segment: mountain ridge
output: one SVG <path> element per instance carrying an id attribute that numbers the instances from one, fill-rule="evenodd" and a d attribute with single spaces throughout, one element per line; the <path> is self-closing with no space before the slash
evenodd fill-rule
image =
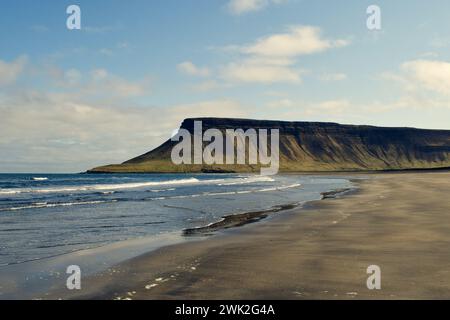
<path id="1" fill-rule="evenodd" d="M 202 121 L 203 131 L 213 128 L 223 131 L 227 129 L 280 129 L 280 172 L 325 172 L 358 171 L 403 170 L 416 169 L 441 169 L 450 167 L 450 130 L 441 130 L 400 127 L 381 127 L 366 125 L 345 125 L 329 122 L 312 122 L 244 119 L 232 118 L 186 118 L 179 127 L 188 130 L 192 135 L 195 121 Z M 258 172 L 260 167 L 252 165 L 177 165 L 173 164 L 170 157 L 172 147 L 179 142 L 174 142 L 169 139 L 158 147 L 144 154 L 131 159 L 121 164 L 102 166 L 87 171 L 93 173 L 114 173 L 118 172 L 131 173 L 146 173 L 213 172 Z"/>

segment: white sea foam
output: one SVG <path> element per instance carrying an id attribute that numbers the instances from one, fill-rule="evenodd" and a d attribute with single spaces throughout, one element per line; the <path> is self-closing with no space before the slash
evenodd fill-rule
<path id="1" fill-rule="evenodd" d="M 21 193 L 21 191 L 16 189 L 17 190 L 7 189 L 0 189 L 0 194 L 8 195 L 9 194 L 16 194 Z"/>
<path id="2" fill-rule="evenodd" d="M 217 180 L 201 180 L 194 178 L 187 178 L 189 179 L 184 179 L 161 181 L 138 182 L 134 183 L 110 184 L 87 185 L 77 186 L 66 186 L 50 188 L 44 188 L 40 189 L 34 188 L 12 189 L 1 189 L 0 194 L 7 194 L 30 193 L 61 193 L 68 192 L 91 191 L 98 191 L 128 189 L 159 186 L 173 185 L 194 184 L 202 184 L 215 183 L 219 181 L 223 181 L 223 179 Z"/>
<path id="3" fill-rule="evenodd" d="M 279 187 L 276 189 L 281 190 L 288 189 L 298 187 L 302 186 L 301 185 L 300 183 L 295 183 L 297 184 L 294 184 L 286 186 Z"/>
<path id="4" fill-rule="evenodd" d="M 138 182 L 132 183 L 110 184 L 84 185 L 78 186 L 66 186 L 46 188 L 29 188 L 7 189 L 0 189 L 0 195 L 27 193 L 56 193 L 88 191 L 103 191 L 127 189 L 134 189 L 148 187 L 169 186 L 173 185 L 198 184 L 216 184 L 219 186 L 227 186 L 253 183 L 258 182 L 273 182 L 274 178 L 263 176 L 251 176 L 253 177 L 248 177 L 233 179 L 228 179 L 231 182 L 223 182 L 227 179 L 218 179 L 201 180 L 191 177 L 192 178 L 173 180 L 160 181 Z M 174 191 L 173 187 L 172 189 L 158 190 L 151 190 L 151 192 Z"/>
<path id="5" fill-rule="evenodd" d="M 272 187 L 274 188 L 267 188 L 258 190 L 258 192 L 264 192 L 277 191 L 277 187 Z"/>
<path id="6" fill-rule="evenodd" d="M 45 181 L 49 179 L 46 177 L 33 177 L 32 180 L 35 181 Z"/>
<path id="7" fill-rule="evenodd" d="M 204 195 L 210 196 L 225 195 L 233 195 L 237 193 L 235 192 L 221 192 L 217 193 L 207 193 Z"/>
<path id="8" fill-rule="evenodd" d="M 109 201 L 85 201 L 83 202 L 78 202 L 56 203 L 50 203 L 44 202 L 38 203 L 34 203 L 30 205 L 23 206 L 17 207 L 4 208 L 0 209 L 0 211 L 13 211 L 29 209 L 43 208 L 62 207 L 81 205 L 98 204 L 105 203 Z M 117 200 L 112 200 L 108 202 L 114 202 Z"/>
<path id="9" fill-rule="evenodd" d="M 204 196 L 216 196 L 233 195 L 246 194 L 262 192 L 277 191 L 279 191 L 294 188 L 299 187 L 302 185 L 298 183 L 295 184 L 278 187 L 267 188 L 258 190 L 245 190 L 239 191 L 217 192 L 208 192 L 201 194 L 184 195 L 180 196 L 164 197 L 156 197 L 151 199 L 154 200 L 160 200 L 181 199 L 190 197 L 193 198 Z"/>
<path id="10" fill-rule="evenodd" d="M 297 183 L 295 184 L 285 186 L 269 188 L 261 189 L 257 191 L 259 192 L 263 192 L 278 191 L 288 189 L 295 188 L 300 186 L 302 185 Z"/>
<path id="11" fill-rule="evenodd" d="M 157 197 L 155 198 L 150 199 L 152 200 L 164 200 L 168 198 L 165 197 Z"/>
<path id="12" fill-rule="evenodd" d="M 168 188 L 170 189 L 163 189 L 149 190 L 150 192 L 157 193 L 169 191 L 174 191 L 177 189 L 173 188 Z"/>
<path id="13" fill-rule="evenodd" d="M 171 199 L 184 199 L 190 197 L 189 195 L 179 195 L 181 196 L 175 196 L 169 198 Z"/>
<path id="14" fill-rule="evenodd" d="M 266 176 L 254 176 L 250 177 L 246 177 L 237 179 L 233 179 L 234 181 L 223 183 L 219 184 L 219 186 L 228 186 L 235 185 L 248 184 L 258 182 L 273 182 L 274 180 L 273 178 Z"/>

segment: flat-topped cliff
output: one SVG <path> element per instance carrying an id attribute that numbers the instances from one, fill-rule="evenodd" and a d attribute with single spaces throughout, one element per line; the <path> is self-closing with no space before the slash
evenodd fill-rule
<path id="1" fill-rule="evenodd" d="M 181 127 L 193 133 L 194 127 L 194 121 L 202 121 L 203 131 L 213 128 L 223 131 L 227 129 L 279 129 L 280 135 L 279 145 L 280 151 L 280 172 L 309 171 L 357 171 L 380 170 L 433 169 L 450 167 L 450 130 L 434 130 L 410 128 L 398 128 L 357 125 L 343 125 L 335 123 L 305 122 L 298 122 L 221 118 L 198 118 L 184 120 Z M 156 149 L 120 164 L 110 165 L 94 168 L 90 172 L 205 172 L 254 172 L 259 171 L 259 167 L 250 165 L 174 165 L 171 160 L 171 152 L 174 145 L 178 143 L 169 139 Z"/>

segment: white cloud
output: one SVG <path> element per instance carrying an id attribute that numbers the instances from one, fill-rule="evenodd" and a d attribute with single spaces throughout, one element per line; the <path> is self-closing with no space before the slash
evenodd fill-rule
<path id="1" fill-rule="evenodd" d="M 232 14 L 237 15 L 241 15 L 250 12 L 258 11 L 266 7 L 271 4 L 275 4 L 277 5 L 282 4 L 288 2 L 287 0 L 230 0 L 227 5 L 228 9 Z"/>
<path id="2" fill-rule="evenodd" d="M 2 85 L 6 85 L 14 83 L 23 71 L 29 59 L 25 56 L 20 56 L 15 60 L 9 63 L 4 61 L 0 60 L 0 86 Z"/>
<path id="3" fill-rule="evenodd" d="M 208 68 L 204 68 L 198 67 L 191 62 L 190 61 L 186 61 L 179 64 L 178 64 L 177 68 L 180 72 L 193 76 L 198 76 L 205 77 L 209 76 L 210 72 Z"/>
<path id="4" fill-rule="evenodd" d="M 319 27 L 297 25 L 290 27 L 284 32 L 267 35 L 246 44 L 238 45 L 227 45 L 220 48 L 221 51 L 234 58 L 230 61 L 219 66 L 216 80 L 205 82 L 197 86 L 202 91 L 220 87 L 229 86 L 238 83 L 256 83 L 263 84 L 286 83 L 297 84 L 302 82 L 302 76 L 306 71 L 297 66 L 300 56 L 314 54 L 349 45 L 350 41 L 342 39 L 330 39 L 323 36 Z M 185 61 L 177 66 L 179 71 L 189 75 L 206 77 L 211 75 L 210 69 L 205 67 L 201 68 L 189 61 Z M 346 79 L 345 74 L 328 74 L 325 81 L 337 81 Z M 251 4 L 246 2 L 239 4 L 247 7 Z M 272 0 L 273 3 L 282 3 L 283 1 Z M 222 82 L 221 86 L 216 85 L 218 80 Z M 214 51 L 218 47 L 212 47 Z"/>
<path id="5" fill-rule="evenodd" d="M 229 99 L 224 99 L 220 100 L 216 100 L 197 102 L 188 104 L 178 105 L 167 108 L 165 118 L 170 119 L 177 125 L 184 119 L 190 117 L 241 117 L 248 116 L 247 109 L 248 109 L 236 101 Z"/>
<path id="6" fill-rule="evenodd" d="M 197 116 L 240 117 L 246 114 L 245 108 L 231 100 L 206 101 L 190 104 L 161 107 L 139 107 L 131 105 L 113 105 L 95 101 L 87 101 L 82 95 L 66 94 L 53 94 L 34 91 L 23 91 L 0 97 L 0 148 L 2 155 L 0 162 L 0 171 L 16 171 L 67 172 L 82 171 L 95 166 L 112 163 L 119 163 L 150 150 L 166 140 L 174 129 L 178 127 L 184 118 Z"/>
<path id="7" fill-rule="evenodd" d="M 268 0 L 232 0 L 228 3 L 228 7 L 231 13 L 234 14 L 238 15 L 249 12 L 259 10 L 263 8 L 268 4 Z"/>
<path id="8" fill-rule="evenodd" d="M 255 61 L 249 60 L 244 60 L 246 61 L 231 63 L 222 69 L 222 75 L 226 80 L 234 82 L 271 83 L 279 82 L 292 83 L 297 83 L 301 82 L 301 77 L 300 72 L 290 67 L 271 63 L 268 61 L 264 63 L 255 63 Z"/>
<path id="9" fill-rule="evenodd" d="M 49 172 L 71 172 L 82 171 L 99 165 L 122 162 L 150 150 L 166 140 L 174 129 L 178 127 L 184 118 L 198 116 L 241 117 L 247 114 L 247 109 L 235 101 L 223 99 L 188 104 L 159 107 L 138 105 L 132 98 L 136 95 L 148 94 L 146 81 L 129 81 L 100 68 L 85 72 L 75 69 L 64 70 L 56 67 L 40 68 L 29 67 L 37 72 L 30 72 L 30 85 L 26 87 L 2 88 L 0 95 L 0 147 L 2 153 L 0 160 L 0 172 L 28 172 L 32 171 Z M 41 90 L 44 85 L 49 85 L 50 90 Z M 21 58 L 11 63 L 20 64 Z M 39 87 L 32 87 L 33 83 L 38 83 Z"/>
<path id="10" fill-rule="evenodd" d="M 373 104 L 377 107 L 368 109 L 369 112 L 380 111 L 391 111 L 400 109 L 417 110 L 431 109 L 445 111 L 450 110 L 450 62 L 435 60 L 413 60 L 404 62 L 400 66 L 399 71 L 395 72 L 385 72 L 381 74 L 381 79 L 389 81 L 393 84 L 398 84 L 401 90 L 395 94 L 399 97 L 394 101 L 379 103 Z M 436 118 L 435 122 L 442 121 Z"/>
<path id="11" fill-rule="evenodd" d="M 355 104 L 346 99 L 335 99 L 319 101 L 314 102 L 310 101 L 295 100 L 287 98 L 271 102 L 267 105 L 272 108 L 268 110 L 266 114 L 270 118 L 291 121 L 321 121 L 347 123 L 351 121 L 355 123 L 359 123 L 366 124 L 373 120 L 373 116 L 369 115 L 371 110 L 371 105 L 361 105 Z"/>
<path id="12" fill-rule="evenodd" d="M 289 108 L 294 106 L 294 102 L 291 100 L 286 98 L 278 100 L 269 102 L 267 105 L 271 108 Z"/>
<path id="13" fill-rule="evenodd" d="M 118 76 L 111 74 L 106 70 L 102 69 L 92 70 L 90 83 L 87 88 L 91 94 L 96 94 L 97 91 L 109 92 L 111 96 L 129 97 L 136 96 L 140 96 L 145 95 L 150 93 L 149 87 L 148 80 L 146 79 L 139 81 L 129 81 Z"/>
<path id="14" fill-rule="evenodd" d="M 423 87 L 434 92 L 445 95 L 450 95 L 450 63 L 445 61 L 429 60 L 415 60 L 404 63 L 401 68 L 406 73 L 407 81 L 415 87 Z"/>
<path id="15" fill-rule="evenodd" d="M 250 44 L 239 46 L 228 46 L 227 49 L 236 52 L 240 55 L 239 59 L 230 63 L 221 69 L 221 75 L 223 79 L 232 82 L 274 83 L 278 82 L 291 83 L 297 83 L 301 82 L 302 71 L 296 66 L 297 60 L 300 56 L 322 52 L 331 49 L 348 45 L 348 41 L 341 39 L 334 40 L 323 38 L 319 28 L 310 26 L 295 26 L 290 28 L 284 33 L 275 34 L 263 37 Z"/>
<path id="16" fill-rule="evenodd" d="M 288 32 L 284 33 L 276 34 L 264 37 L 258 40 L 253 44 L 246 46 L 241 49 L 244 53 L 270 57 L 296 57 L 296 56 L 316 53 L 324 51 L 328 49 L 345 46 L 350 43 L 346 40 L 341 39 L 335 40 L 331 40 L 322 38 L 320 28 L 309 26 L 295 26 L 290 28 Z"/>
<path id="17" fill-rule="evenodd" d="M 150 84 L 150 79 L 146 78 L 138 81 L 130 81 L 111 73 L 105 69 L 94 69 L 85 73 L 73 68 L 65 71 L 53 67 L 49 70 L 49 74 L 51 74 L 56 85 L 76 93 L 81 94 L 87 98 L 95 96 L 99 97 L 122 98 L 133 97 L 147 95 L 151 93 Z"/>
<path id="18" fill-rule="evenodd" d="M 323 114 L 334 115 L 341 114 L 347 111 L 351 108 L 354 107 L 349 101 L 345 99 L 327 100 L 314 103 L 310 102 L 298 101 L 294 101 L 288 98 L 284 98 L 279 100 L 270 102 L 267 106 L 274 108 L 282 108 L 286 111 L 293 110 L 294 108 L 297 110 L 301 110 L 301 113 L 305 115 L 310 115 Z"/>
<path id="19" fill-rule="evenodd" d="M 317 104 L 308 110 L 309 114 L 322 113 L 329 113 L 333 114 L 342 113 L 348 110 L 351 106 L 350 102 L 349 101 L 344 99 L 345 100 L 329 100 L 321 102 Z"/>

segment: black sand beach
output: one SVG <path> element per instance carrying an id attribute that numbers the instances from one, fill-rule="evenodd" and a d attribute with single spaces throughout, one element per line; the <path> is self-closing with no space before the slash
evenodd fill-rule
<path id="1" fill-rule="evenodd" d="M 258 223 L 228 230 L 212 237 L 207 240 L 166 247 L 123 263 L 98 276 L 84 279 L 83 291 L 74 293 L 54 292 L 47 298 L 90 299 L 441 299 L 450 298 L 450 257 L 448 249 L 450 245 L 450 203 L 447 197 L 450 181 L 450 172 L 420 172 L 371 174 L 368 179 L 359 181 L 359 190 L 342 196 L 330 197 L 308 204 L 304 207 L 290 210 Z M 366 268 L 371 265 L 380 265 L 382 276 L 382 290 L 369 290 L 366 285 L 367 275 Z"/>

